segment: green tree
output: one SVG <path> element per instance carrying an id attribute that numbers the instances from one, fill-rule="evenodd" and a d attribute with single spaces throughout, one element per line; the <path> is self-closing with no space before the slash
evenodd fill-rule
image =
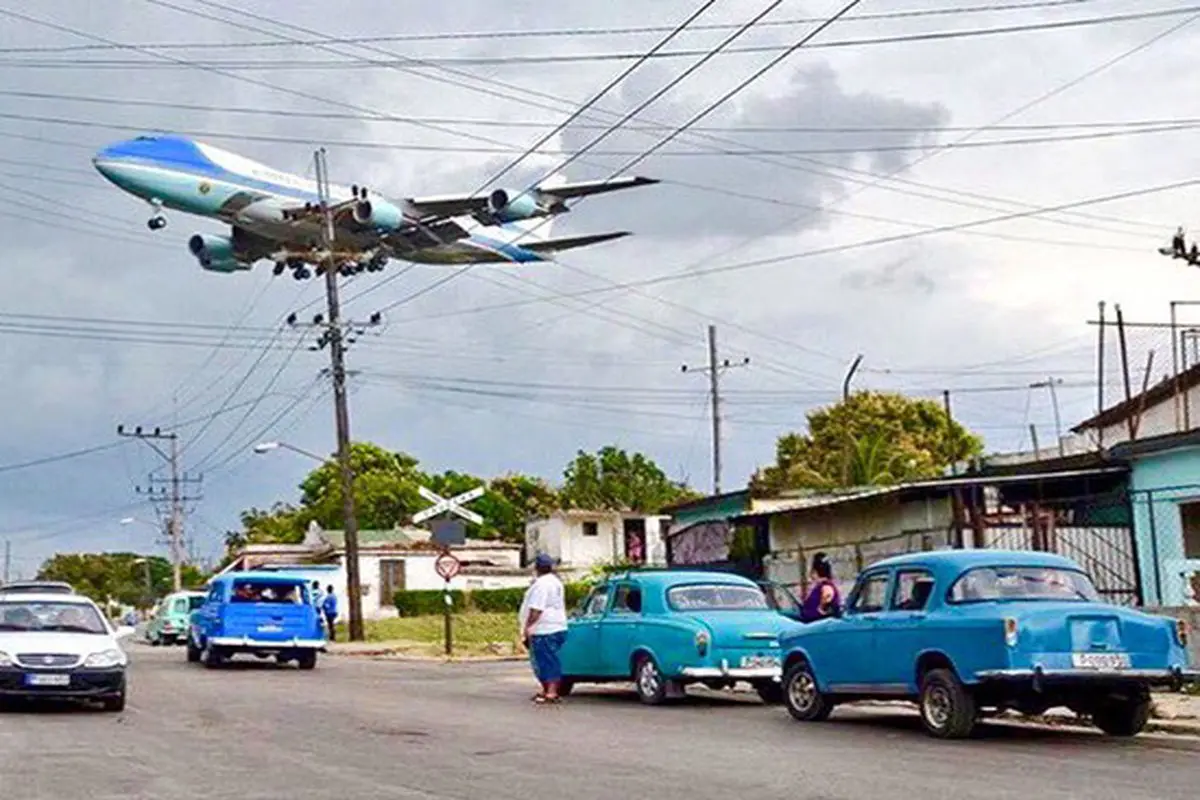
<path id="1" fill-rule="evenodd" d="M 170 562 L 159 556 L 145 556 L 134 553 L 67 553 L 58 554 L 44 562 L 38 572 L 38 579 L 64 581 L 71 584 L 75 589 L 103 606 L 110 601 L 121 604 L 142 606 L 173 591 L 173 570 Z M 207 576 L 191 565 L 183 565 L 181 571 L 184 588 L 198 588 L 203 586 Z"/>
<path id="2" fill-rule="evenodd" d="M 751 491 L 761 496 L 801 487 L 822 490 L 867 485 L 884 485 L 939 476 L 948 464 L 981 454 L 982 440 L 948 417 L 943 407 L 932 400 L 910 398 L 898 393 L 862 391 L 839 403 L 807 413 L 808 434 L 787 433 L 777 441 L 775 464 L 759 469 L 751 479 Z"/>
<path id="3" fill-rule="evenodd" d="M 404 453 L 392 452 L 371 443 L 353 443 L 351 447 L 351 463 L 356 514 L 360 529 L 387 529 L 405 521 L 428 503 L 418 494 L 418 485 L 429 485 L 430 478 L 418 468 L 418 460 Z M 300 485 L 303 526 L 311 520 L 328 529 L 343 528 L 343 500 L 340 467 L 332 459 L 311 472 Z"/>
<path id="4" fill-rule="evenodd" d="M 614 446 L 606 446 L 593 455 L 580 450 L 564 472 L 564 484 L 560 492 L 560 501 L 564 507 L 656 513 L 666 506 L 697 497 L 696 493 L 683 484 L 671 481 L 653 460 L 640 453 L 629 454 Z"/>

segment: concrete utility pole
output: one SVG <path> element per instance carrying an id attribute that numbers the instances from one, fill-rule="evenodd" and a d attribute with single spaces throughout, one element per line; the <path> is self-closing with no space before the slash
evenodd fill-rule
<path id="1" fill-rule="evenodd" d="M 341 473 L 348 600 L 348 638 L 352 641 L 364 640 L 362 613 L 358 529 L 353 492 L 353 475 L 350 461 L 351 439 L 346 385 L 345 348 L 340 318 L 340 308 L 337 279 L 338 271 L 333 252 L 336 237 L 330 199 L 329 181 L 324 148 L 315 153 L 318 190 L 323 218 L 322 235 L 325 254 L 325 278 L 328 322 L 327 335 L 331 357 L 331 373 L 334 392 L 335 418 L 337 433 L 337 455 Z"/>
<path id="2" fill-rule="evenodd" d="M 1052 402 L 1055 424 L 1055 430 L 1058 443 L 1058 449 L 1060 457 L 1065 456 L 1065 448 L 1062 436 L 1060 412 L 1055 389 L 1056 385 L 1062 384 L 1062 379 L 1049 378 L 1045 381 L 1031 383 L 1029 388 L 1048 388 Z"/>
<path id="3" fill-rule="evenodd" d="M 708 366 L 703 368 L 691 368 L 685 364 L 681 368 L 682 372 L 708 372 L 710 387 L 713 459 L 713 495 L 720 494 L 721 466 L 721 452 L 719 376 L 726 369 L 748 365 L 751 361 L 747 356 L 740 362 L 735 364 L 726 359 L 718 365 L 716 330 L 715 325 L 709 325 L 707 330 L 708 334 Z"/>
<path id="4" fill-rule="evenodd" d="M 3 584 L 7 584 L 10 580 L 11 564 L 11 541 L 6 539 L 4 550 L 3 575 Z"/>
<path id="5" fill-rule="evenodd" d="M 152 475 L 148 477 L 149 484 L 145 489 L 137 487 L 136 492 L 147 494 L 151 502 L 168 504 L 167 524 L 168 541 L 173 569 L 174 592 L 182 589 L 182 565 L 184 561 L 183 530 L 184 504 L 201 500 L 200 496 L 187 496 L 184 492 L 184 487 L 189 484 L 200 484 L 204 476 L 190 476 L 180 471 L 178 440 L 178 434 L 174 432 L 164 433 L 159 427 L 150 431 L 138 426 L 132 431 L 127 431 L 123 425 L 117 425 L 118 435 L 136 438 L 144 442 L 168 463 L 170 475 L 165 479 L 156 478 Z M 155 440 L 164 440 L 170 443 L 167 451 L 155 444 Z M 156 492 L 155 483 L 166 484 Z"/>

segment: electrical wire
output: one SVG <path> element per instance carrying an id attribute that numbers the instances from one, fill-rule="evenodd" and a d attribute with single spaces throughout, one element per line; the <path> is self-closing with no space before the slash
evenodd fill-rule
<path id="1" fill-rule="evenodd" d="M 835 40 L 814 45 L 813 49 L 851 48 L 998 36 L 1108 25 L 1170 17 L 1200 11 L 1200 5 L 1067 20 L 1062 20 L 974 29 L 958 29 Z M 450 57 L 423 55 L 418 57 L 425 63 L 442 66 L 523 66 L 616 61 L 685 58 L 704 54 L 706 49 L 690 48 L 654 53 L 648 56 L 637 52 L 603 52 L 505 56 L 470 56 Z M 387 68 L 395 64 L 376 60 L 368 62 L 350 61 L 276 59 L 194 61 L 197 66 L 238 71 L 333 69 Z M 65 59 L 45 60 L 27 59 L 0 59 L 0 66 L 39 69 L 142 69 L 157 70 L 179 68 L 182 64 L 150 63 L 134 60 L 108 59 Z M 745 55 L 781 52 L 786 46 L 765 44 L 736 47 L 725 51 L 727 55 Z M 333 42 L 296 40 L 290 44 L 327 49 Z M 114 45 L 113 49 L 135 47 L 152 52 L 161 52 L 164 48 L 142 45 Z M 146 0 L 172 9 L 177 7 L 158 0 Z"/>
<path id="2" fill-rule="evenodd" d="M 321 38 L 295 43 L 304 46 L 323 44 L 370 44 L 449 40 L 526 39 L 545 38 L 638 35 L 669 32 L 671 26 L 641 26 L 635 27 L 573 28 L 495 31 L 466 31 Z M 901 10 L 847 16 L 846 21 L 864 21 L 993 13 L 1016 10 L 1025 11 L 1091 4 L 1099 0 L 1034 0 L 1030 2 L 1015 2 L 928 9 Z M 294 43 L 274 41 L 250 41 L 246 42 L 141 42 L 136 46 L 158 50 L 183 49 L 253 49 L 289 46 Z M 113 45 L 93 44 L 84 45 L 29 46 L 0 48 L 0 53 L 73 52 L 117 49 Z M 796 18 L 765 22 L 763 27 L 789 27 L 819 22 L 821 18 Z M 694 32 L 726 30 L 736 26 L 729 23 L 709 23 L 691 26 Z"/>

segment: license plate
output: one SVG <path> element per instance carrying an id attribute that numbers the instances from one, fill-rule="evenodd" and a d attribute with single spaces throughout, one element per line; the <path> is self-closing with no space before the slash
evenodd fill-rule
<path id="1" fill-rule="evenodd" d="M 779 665 L 779 661 L 777 657 L 769 656 L 744 656 L 741 660 L 741 667 L 746 668 L 752 668 L 775 667 Z"/>
<path id="2" fill-rule="evenodd" d="M 268 624 L 264 625 L 261 625 L 257 627 L 258 632 L 279 632 L 283 629 L 280 626 L 272 624 Z"/>
<path id="3" fill-rule="evenodd" d="M 1072 660 L 1073 666 L 1080 669 L 1115 670 L 1128 669 L 1130 665 L 1130 659 L 1128 653 L 1072 653 Z"/>
<path id="4" fill-rule="evenodd" d="M 34 674 L 30 673 L 25 675 L 25 681 L 28 686 L 70 686 L 70 675 L 64 674 Z"/>

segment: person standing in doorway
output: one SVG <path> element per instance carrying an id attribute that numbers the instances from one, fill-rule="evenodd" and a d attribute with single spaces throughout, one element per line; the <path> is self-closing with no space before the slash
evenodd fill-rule
<path id="1" fill-rule="evenodd" d="M 328 639 L 331 641 L 336 641 L 336 621 L 338 614 L 337 598 L 333 585 L 328 585 L 320 607 L 325 619 L 328 631 Z"/>
<path id="2" fill-rule="evenodd" d="M 536 704 L 560 702 L 559 689 L 563 677 L 559 652 L 567 637 L 567 620 L 565 606 L 565 592 L 562 582 L 554 572 L 554 559 L 547 554 L 539 553 L 535 560 L 536 578 L 525 593 L 519 615 L 523 641 L 530 652 L 533 669 L 542 689 L 532 698 Z"/>

